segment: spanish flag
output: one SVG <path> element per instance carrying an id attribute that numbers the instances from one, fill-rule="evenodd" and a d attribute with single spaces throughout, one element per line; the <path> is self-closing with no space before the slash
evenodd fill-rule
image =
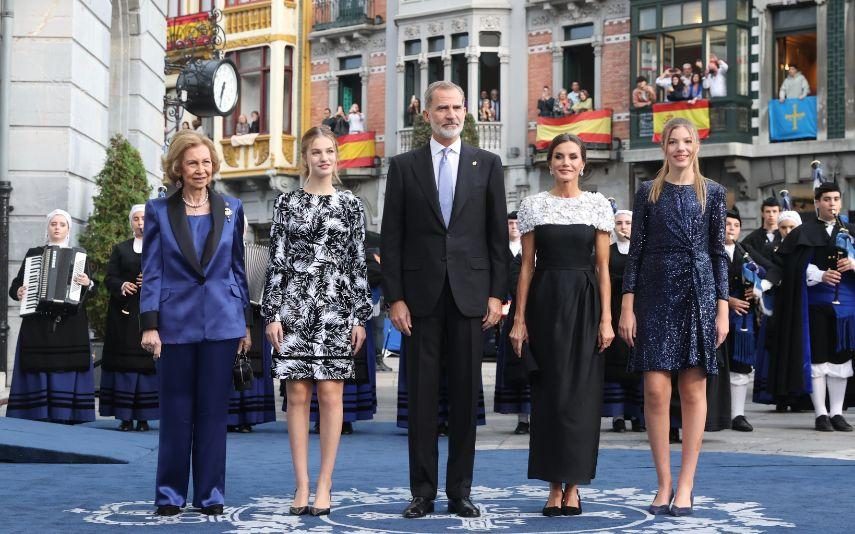
<path id="1" fill-rule="evenodd" d="M 690 104 L 686 101 L 654 104 L 653 109 L 654 129 L 653 142 L 658 144 L 661 140 L 661 134 L 666 122 L 672 118 L 679 117 L 685 118 L 694 124 L 698 130 L 700 140 L 709 137 L 710 130 L 709 101 L 704 99 L 699 99 L 694 104 Z"/>
<path id="2" fill-rule="evenodd" d="M 603 110 L 588 111 L 563 117 L 548 118 L 540 116 L 537 121 L 536 134 L 536 149 L 541 150 L 547 149 L 553 138 L 560 134 L 567 133 L 576 134 L 584 143 L 611 144 L 612 140 L 612 109 L 601 109 Z"/>
<path id="3" fill-rule="evenodd" d="M 363 167 L 373 167 L 375 154 L 375 132 L 360 133 L 344 135 L 337 138 L 339 155 L 339 159 L 337 167 L 341 169 Z"/>

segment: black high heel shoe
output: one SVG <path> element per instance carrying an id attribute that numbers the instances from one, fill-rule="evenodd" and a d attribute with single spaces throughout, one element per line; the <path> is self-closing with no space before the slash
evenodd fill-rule
<path id="1" fill-rule="evenodd" d="M 651 504 L 648 508 L 648 512 L 652 515 L 666 515 L 671 513 L 671 502 L 673 501 L 675 493 L 673 489 L 672 489 L 667 503 L 663 505 L 657 505 Z M 658 495 L 658 491 L 654 499 L 654 503 Z"/>
<path id="2" fill-rule="evenodd" d="M 330 515 L 332 498 L 332 486 L 329 491 L 330 499 L 330 506 L 325 508 L 318 508 L 313 506 L 309 507 L 309 514 L 312 516 L 317 517 L 321 516 Z M 316 497 L 317 500 L 317 494 Z"/>
<path id="3" fill-rule="evenodd" d="M 307 505 L 298 507 L 294 506 L 289 507 L 289 515 L 300 516 L 305 515 L 309 513 L 309 507 L 310 506 Z M 295 488 L 294 494 L 296 500 L 296 494 L 297 490 Z"/>
<path id="4" fill-rule="evenodd" d="M 679 507 L 672 504 L 669 511 L 671 516 L 678 517 L 689 516 L 693 515 L 693 491 L 690 495 L 690 505 L 687 507 Z"/>
<path id="5" fill-rule="evenodd" d="M 576 490 L 578 502 L 578 506 L 570 506 L 564 505 L 563 495 L 562 498 L 561 515 L 566 516 L 572 516 L 581 515 L 582 511 L 582 506 L 581 497 L 578 488 Z"/>
<path id="6" fill-rule="evenodd" d="M 547 501 L 547 505 L 544 506 L 542 510 L 542 515 L 548 517 L 557 517 L 562 515 L 562 506 L 548 506 L 549 499 Z M 563 496 L 564 498 L 563 491 L 562 492 L 561 502 L 563 502 Z"/>

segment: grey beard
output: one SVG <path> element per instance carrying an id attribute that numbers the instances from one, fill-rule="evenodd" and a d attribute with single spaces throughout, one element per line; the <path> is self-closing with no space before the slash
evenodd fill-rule
<path id="1" fill-rule="evenodd" d="M 438 136 L 447 139 L 453 139 L 457 137 L 461 134 L 463 128 L 462 125 L 456 128 L 450 129 L 443 128 L 439 126 L 434 126 L 432 123 L 431 128 L 433 133 Z"/>

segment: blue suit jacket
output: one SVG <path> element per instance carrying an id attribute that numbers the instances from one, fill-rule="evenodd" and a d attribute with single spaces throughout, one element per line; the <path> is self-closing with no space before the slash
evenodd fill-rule
<path id="1" fill-rule="evenodd" d="M 140 330 L 157 328 L 163 344 L 178 344 L 240 338 L 246 336 L 246 326 L 253 324 L 246 280 L 243 238 L 244 214 L 240 201 L 234 198 L 220 195 L 209 189 L 209 195 L 213 223 L 200 262 L 194 245 L 180 190 L 168 198 L 150 200 L 146 203 L 142 261 L 143 282 L 140 299 Z"/>

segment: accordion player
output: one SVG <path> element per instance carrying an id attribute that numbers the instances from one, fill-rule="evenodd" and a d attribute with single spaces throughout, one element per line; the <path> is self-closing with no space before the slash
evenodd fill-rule
<path id="1" fill-rule="evenodd" d="M 39 313 L 59 314 L 76 312 L 84 293 L 84 288 L 78 281 L 78 276 L 84 272 L 87 257 L 82 248 L 69 248 L 57 246 L 45 246 L 41 255 L 33 255 L 26 258 L 23 267 L 23 282 L 28 288 L 25 295 L 21 300 L 20 313 L 22 317 Z"/>

